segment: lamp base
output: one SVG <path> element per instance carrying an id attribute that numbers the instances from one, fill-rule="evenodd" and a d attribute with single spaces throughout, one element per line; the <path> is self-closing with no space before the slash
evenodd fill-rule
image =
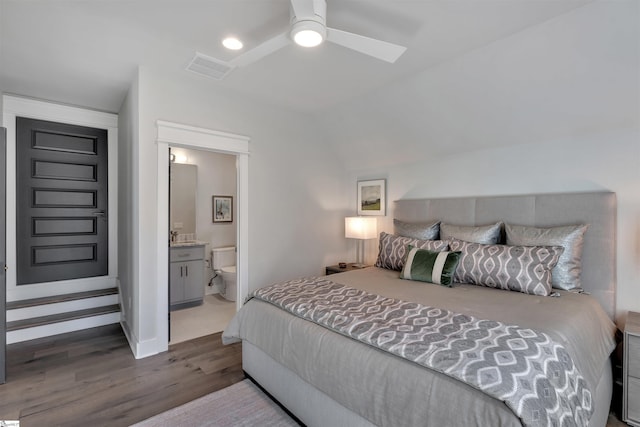
<path id="1" fill-rule="evenodd" d="M 354 263 L 350 265 L 354 268 L 363 268 L 367 267 L 367 265 L 362 263 Z"/>

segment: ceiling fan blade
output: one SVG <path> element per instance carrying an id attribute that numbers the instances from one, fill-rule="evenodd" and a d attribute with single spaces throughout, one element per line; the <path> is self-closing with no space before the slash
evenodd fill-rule
<path id="1" fill-rule="evenodd" d="M 282 48 L 290 43 L 290 39 L 287 31 L 274 37 L 248 51 L 229 61 L 230 64 L 234 66 L 242 67 L 257 61 L 270 54 Z"/>
<path id="2" fill-rule="evenodd" d="M 314 17 L 314 4 L 313 0 L 290 0 L 291 5 L 294 15 L 299 18 L 304 17 Z"/>
<path id="3" fill-rule="evenodd" d="M 327 40 L 342 46 L 362 53 L 393 64 L 406 50 L 406 47 L 356 34 L 331 28 L 327 28 Z"/>

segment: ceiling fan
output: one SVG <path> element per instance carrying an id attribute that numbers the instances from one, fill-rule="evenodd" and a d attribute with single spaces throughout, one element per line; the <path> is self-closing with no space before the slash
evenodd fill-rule
<path id="1" fill-rule="evenodd" d="M 332 28 L 326 27 L 326 11 L 327 7 L 326 0 L 290 0 L 290 29 L 266 41 L 252 49 L 229 61 L 229 65 L 242 67 L 254 62 L 288 45 L 292 40 L 297 44 L 304 47 L 315 47 L 325 40 L 393 64 L 405 52 L 406 47 L 356 34 Z"/>

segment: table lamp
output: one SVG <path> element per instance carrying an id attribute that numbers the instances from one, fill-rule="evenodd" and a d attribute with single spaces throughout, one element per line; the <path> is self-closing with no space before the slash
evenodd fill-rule
<path id="1" fill-rule="evenodd" d="M 377 219 L 373 217 L 345 217 L 345 238 L 359 239 L 357 250 L 357 263 L 353 264 L 353 267 L 362 268 L 366 266 L 364 263 L 364 240 L 369 239 L 373 239 L 377 237 Z"/>

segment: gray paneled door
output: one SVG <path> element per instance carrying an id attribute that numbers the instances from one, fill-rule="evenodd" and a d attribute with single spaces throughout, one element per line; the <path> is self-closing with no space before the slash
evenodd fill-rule
<path id="1" fill-rule="evenodd" d="M 108 275 L 107 130 L 18 117 L 16 123 L 17 189 L 17 285 Z"/>
<path id="2" fill-rule="evenodd" d="M 6 128 L 0 128 L 0 384 L 5 383 L 6 379 L 6 276 L 5 272 L 6 264 Z"/>

